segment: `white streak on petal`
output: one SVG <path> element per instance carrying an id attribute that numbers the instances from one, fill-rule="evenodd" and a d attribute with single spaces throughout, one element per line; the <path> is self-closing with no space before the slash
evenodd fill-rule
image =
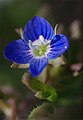
<path id="1" fill-rule="evenodd" d="M 67 49 L 67 46 L 65 46 L 65 49 Z"/>

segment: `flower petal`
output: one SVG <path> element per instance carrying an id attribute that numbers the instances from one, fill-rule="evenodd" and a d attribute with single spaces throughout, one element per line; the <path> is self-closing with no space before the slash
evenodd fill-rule
<path id="1" fill-rule="evenodd" d="M 50 46 L 51 47 L 48 53 L 47 52 L 48 59 L 53 59 L 60 56 L 67 50 L 69 46 L 67 37 L 62 34 L 58 34 L 54 36 L 56 37 L 51 41 Z"/>
<path id="2" fill-rule="evenodd" d="M 30 52 L 29 49 L 30 51 L 30 49 L 26 41 L 20 39 L 12 42 L 5 48 L 4 53 L 5 57 L 9 60 L 13 62 L 15 62 L 21 64 L 25 64 L 29 62 L 32 58 L 33 57 Z"/>
<path id="3" fill-rule="evenodd" d="M 35 58 L 31 61 L 29 69 L 30 73 L 35 77 L 37 77 L 42 71 L 48 63 L 48 60 L 44 57 L 42 58 Z"/>
<path id="4" fill-rule="evenodd" d="M 30 20 L 29 21 L 26 25 L 24 29 L 23 37 L 26 41 L 30 40 L 34 41 L 38 39 L 41 34 L 45 39 L 52 39 L 52 38 L 54 34 L 53 28 L 51 26 L 48 21 L 45 20 L 45 19 L 38 16 L 36 16 Z"/>

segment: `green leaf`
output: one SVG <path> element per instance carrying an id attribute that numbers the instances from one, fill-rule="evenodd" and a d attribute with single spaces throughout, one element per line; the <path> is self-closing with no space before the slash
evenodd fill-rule
<path id="1" fill-rule="evenodd" d="M 35 92 L 35 96 L 40 99 L 45 99 L 51 102 L 55 102 L 57 95 L 56 91 L 53 87 L 49 86 L 46 84 L 41 82 L 39 78 L 34 78 L 27 73 L 26 72 L 23 76 L 23 83 L 31 90 Z"/>
<path id="2" fill-rule="evenodd" d="M 28 120 L 41 120 L 39 119 L 44 120 L 53 120 L 53 114 L 54 108 L 53 104 L 47 103 L 45 103 L 33 109 L 28 117 Z"/>

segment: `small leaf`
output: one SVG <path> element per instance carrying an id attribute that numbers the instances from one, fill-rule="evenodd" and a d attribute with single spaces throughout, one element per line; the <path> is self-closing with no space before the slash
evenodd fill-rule
<path id="1" fill-rule="evenodd" d="M 14 68 L 20 68 L 25 69 L 29 67 L 29 64 L 20 64 L 14 63 L 9 67 Z"/>
<path id="2" fill-rule="evenodd" d="M 57 32 L 57 29 L 58 25 L 57 23 L 54 29 L 54 33 L 56 36 Z"/>
<path id="3" fill-rule="evenodd" d="M 33 78 L 32 75 L 31 77 L 29 73 L 25 73 L 23 76 L 23 79 L 22 80 L 25 85 L 31 90 L 34 92 L 35 92 L 35 96 L 39 98 L 40 99 L 45 99 L 51 102 L 55 102 L 57 95 L 56 91 L 53 87 L 49 86 L 46 84 L 42 83 L 40 79 L 38 78 Z"/>
<path id="4" fill-rule="evenodd" d="M 15 30 L 18 35 L 23 39 L 23 32 L 22 28 L 16 28 Z"/>
<path id="5" fill-rule="evenodd" d="M 53 104 L 47 103 L 45 103 L 33 109 L 28 117 L 28 120 L 41 120 L 39 119 L 44 120 L 53 120 L 53 116 L 54 108 Z"/>
<path id="6" fill-rule="evenodd" d="M 63 56 L 57 58 L 55 59 L 47 61 L 50 62 L 48 63 L 54 66 L 55 67 L 59 67 L 57 66 L 64 65 L 65 64 L 65 60 L 64 60 Z"/>

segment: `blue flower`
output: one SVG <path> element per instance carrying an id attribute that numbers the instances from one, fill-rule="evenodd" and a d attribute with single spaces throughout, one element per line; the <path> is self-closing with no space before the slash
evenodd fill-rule
<path id="1" fill-rule="evenodd" d="M 54 35 L 54 32 L 52 27 L 49 23 L 49 22 L 45 20 L 45 19 L 38 16 L 36 16 L 30 20 L 29 21 L 26 25 L 23 32 L 23 38 L 21 39 L 16 40 L 12 42 L 5 48 L 4 53 L 5 57 L 9 60 L 16 63 L 21 64 L 29 64 L 29 72 L 35 77 L 37 77 L 42 71 L 46 66 L 48 64 L 48 60 L 54 59 L 60 56 L 67 50 L 69 46 L 68 44 L 68 40 L 66 36 L 62 34 L 60 34 Z"/>

